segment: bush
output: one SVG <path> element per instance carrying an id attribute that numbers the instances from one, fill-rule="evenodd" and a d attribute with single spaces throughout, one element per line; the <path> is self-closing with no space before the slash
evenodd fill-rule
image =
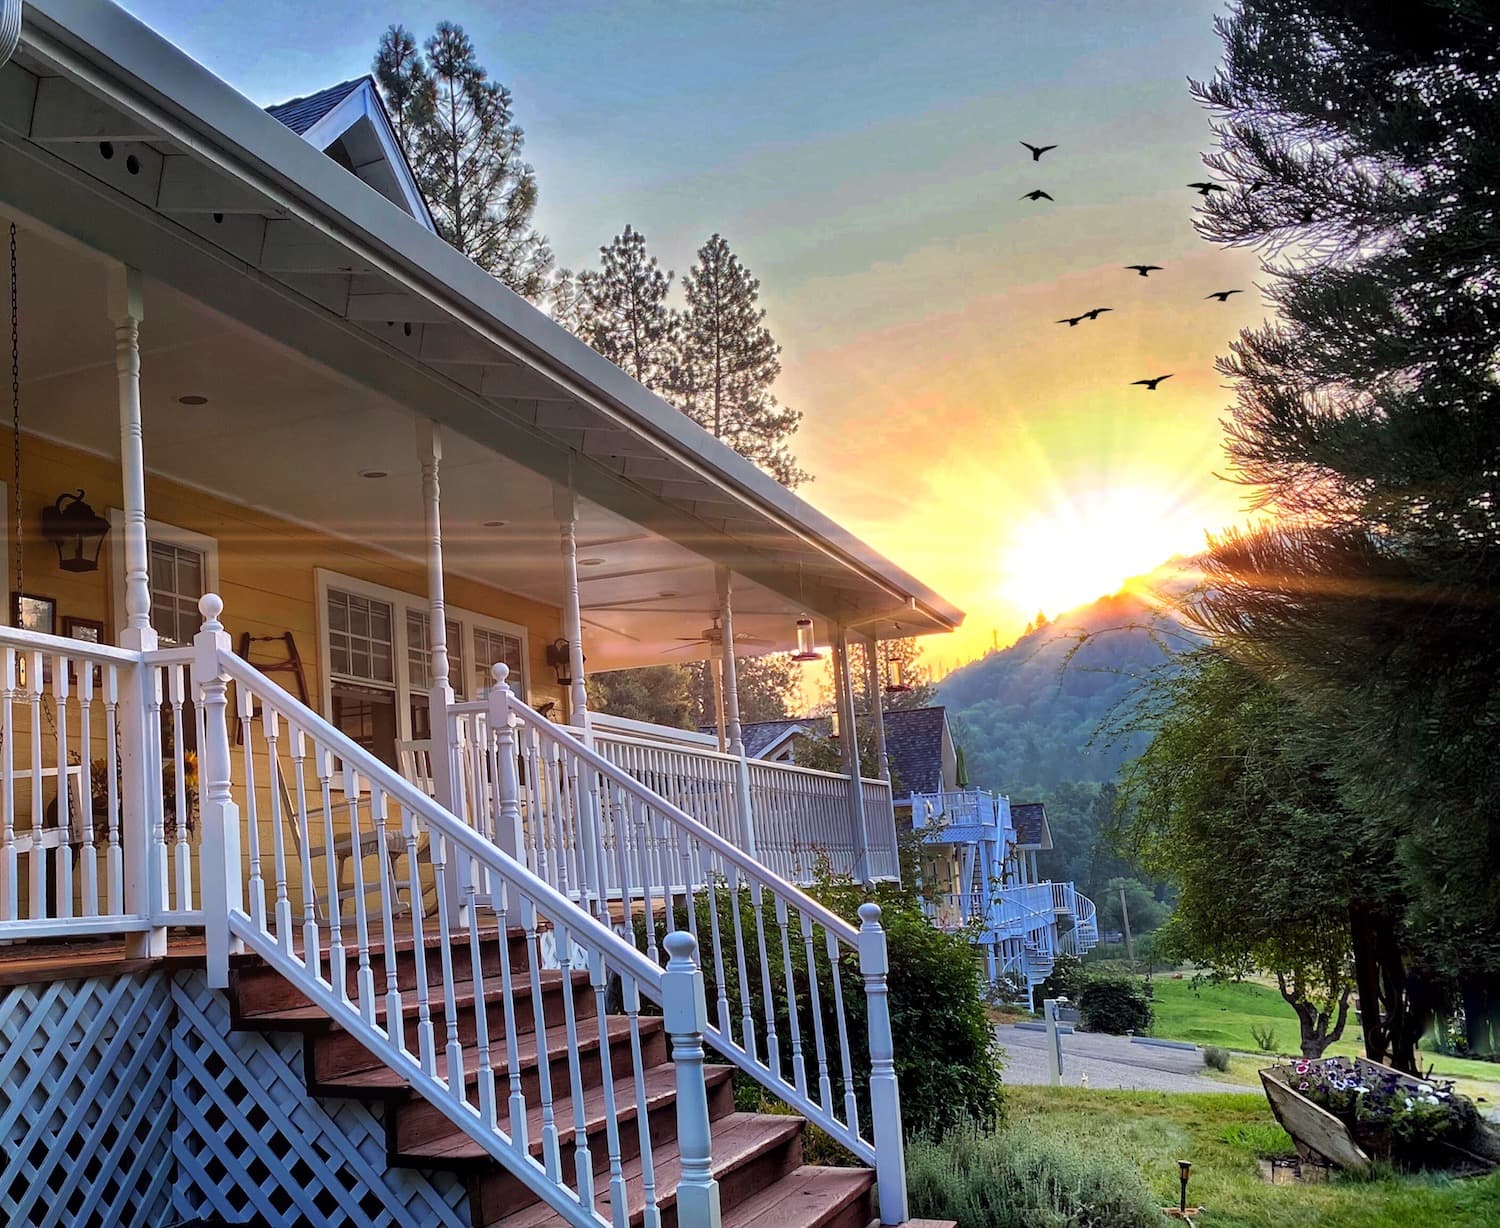
<path id="1" fill-rule="evenodd" d="M 1076 1006 L 1089 977 L 1079 956 L 1061 952 L 1056 958 L 1051 973 L 1037 988 L 1034 995 L 1037 1010 L 1045 1000 L 1065 997 Z"/>
<path id="2" fill-rule="evenodd" d="M 1083 989 L 1079 1000 L 1080 1018 L 1086 1030 L 1120 1035 L 1127 1032 L 1146 1033 L 1150 1028 L 1153 1012 L 1148 990 L 1140 982 L 1124 977 L 1099 977 L 1088 982 Z"/>
<path id="3" fill-rule="evenodd" d="M 1230 1054 L 1227 1049 L 1217 1046 L 1207 1046 L 1203 1051 L 1202 1055 L 1205 1066 L 1221 1072 L 1227 1072 L 1230 1067 Z"/>
<path id="4" fill-rule="evenodd" d="M 1151 1228 L 1161 1223 L 1157 1203 L 1138 1168 L 1119 1158 L 1019 1126 L 981 1137 L 956 1133 L 939 1143 L 921 1141 L 908 1148 L 907 1164 L 910 1213 L 914 1218 L 956 1219 L 960 1228 Z"/>

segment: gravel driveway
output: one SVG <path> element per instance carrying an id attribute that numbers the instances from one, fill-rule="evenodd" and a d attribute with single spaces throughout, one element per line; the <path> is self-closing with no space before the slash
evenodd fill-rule
<path id="1" fill-rule="evenodd" d="M 1075 1033 L 1062 1035 L 1063 1065 L 1062 1084 L 1077 1087 L 1086 1072 L 1089 1087 L 1096 1089 L 1157 1090 L 1169 1092 L 1230 1092 L 1242 1089 L 1205 1077 L 1200 1051 L 1134 1043 L 1128 1037 Z M 1003 1079 L 1012 1084 L 1048 1084 L 1046 1033 L 1010 1025 L 996 1025 L 996 1036 L 1009 1055 Z"/>

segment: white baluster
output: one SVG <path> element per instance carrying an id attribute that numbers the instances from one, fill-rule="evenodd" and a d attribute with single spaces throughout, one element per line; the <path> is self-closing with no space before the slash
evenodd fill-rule
<path id="1" fill-rule="evenodd" d="M 181 665 L 173 665 L 168 668 L 168 690 L 173 732 L 173 770 L 176 835 L 175 860 L 176 901 L 178 910 L 189 910 L 193 908 L 192 895 L 190 853 L 188 841 L 188 804 L 185 762 L 186 731 L 183 724 L 184 688 L 185 684 L 184 669 Z"/>
<path id="2" fill-rule="evenodd" d="M 45 916 L 47 859 L 43 837 L 44 806 L 42 784 L 43 753 L 42 744 L 42 694 L 43 660 L 41 652 L 32 651 L 27 662 L 27 686 L 31 737 L 30 741 L 31 759 L 32 849 L 30 859 L 30 880 L 31 914 L 34 920 Z"/>
<path id="3" fill-rule="evenodd" d="M 79 690 L 81 803 L 85 811 L 77 817 L 83 836 L 82 864 L 83 912 L 86 916 L 101 916 L 93 808 L 92 709 L 95 701 L 94 688 L 95 665 L 87 659 L 80 661 L 78 667 Z"/>
<path id="4" fill-rule="evenodd" d="M 904 1223 L 908 1217 L 904 1153 L 901 1125 L 899 1089 L 894 1066 L 894 1052 L 887 984 L 889 964 L 886 936 L 880 924 L 881 911 L 878 905 L 870 901 L 860 907 L 859 956 L 861 973 L 865 982 L 871 1065 L 870 1089 L 881 1224 L 892 1225 Z"/>
<path id="5" fill-rule="evenodd" d="M 495 750 L 495 765 L 497 794 L 496 843 L 504 851 L 519 861 L 525 862 L 525 847 L 520 800 L 520 785 L 517 767 L 516 736 L 510 713 L 511 690 L 508 685 L 509 666 L 502 662 L 493 664 L 491 672 L 494 681 L 490 691 L 488 715 L 489 731 Z"/>
<path id="6" fill-rule="evenodd" d="M 56 800 L 58 829 L 60 838 L 56 853 L 55 881 L 56 885 L 56 916 L 69 919 L 73 914 L 73 853 L 71 839 L 71 801 L 68 774 L 69 763 L 67 734 L 69 689 L 68 678 L 70 663 L 67 657 L 59 654 L 52 657 L 53 691 L 55 714 L 55 736 L 58 771 Z"/>
<path id="7" fill-rule="evenodd" d="M 119 669 L 113 663 L 101 666 L 106 738 L 105 772 L 106 776 L 106 815 L 107 837 L 106 872 L 110 913 L 120 915 L 126 911 L 124 879 L 124 857 L 121 845 L 120 752 L 116 730 L 119 707 Z M 7 693 L 6 707 L 7 719 L 9 714 L 9 697 Z"/>
<path id="8" fill-rule="evenodd" d="M 206 742 L 202 749 L 203 814 L 203 906 L 209 986 L 219 989 L 229 986 L 229 957 L 243 948 L 241 941 L 231 934 L 231 914 L 243 915 L 239 813 L 231 794 L 231 760 L 228 735 L 226 690 L 228 679 L 220 661 L 230 650 L 230 640 L 218 619 L 224 603 L 212 592 L 200 598 L 199 609 L 205 621 L 194 639 L 193 676 L 197 691 L 204 696 Z"/>
<path id="9" fill-rule="evenodd" d="M 18 855 L 15 845 L 15 804 L 16 778 L 14 768 L 15 727 L 13 705 L 16 694 L 16 653 L 12 647 L 3 649 L 3 690 L 0 694 L 0 740 L 0 788 L 4 788 L 0 803 L 3 808 L 3 827 L 0 831 L 0 919 L 11 920 L 18 919 L 19 908 Z"/>
<path id="10" fill-rule="evenodd" d="M 713 1178 L 711 1134 L 704 1069 L 703 1035 L 707 1026 L 707 1009 L 702 978 L 696 963 L 697 945 L 689 934 L 679 931 L 665 939 L 669 960 L 663 976 L 662 999 L 664 1026 L 671 1039 L 671 1055 L 675 1072 L 677 1125 L 680 1172 L 677 1207 L 679 1223 L 697 1228 L 719 1228 L 721 1221 L 718 1182 Z"/>

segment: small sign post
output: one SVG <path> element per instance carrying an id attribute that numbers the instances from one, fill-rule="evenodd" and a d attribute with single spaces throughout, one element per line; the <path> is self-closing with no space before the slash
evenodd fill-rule
<path id="1" fill-rule="evenodd" d="M 1058 1025 L 1058 999 L 1045 999 L 1044 1004 L 1044 1018 L 1045 1018 L 1050 1086 L 1057 1086 L 1061 1085 L 1062 1069 L 1062 1057 L 1061 1036 Z"/>

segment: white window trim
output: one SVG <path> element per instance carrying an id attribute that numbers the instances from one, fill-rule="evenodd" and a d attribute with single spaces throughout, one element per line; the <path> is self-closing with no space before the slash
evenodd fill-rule
<path id="1" fill-rule="evenodd" d="M 317 645 L 322 714 L 332 720 L 332 692 L 335 680 L 331 666 L 331 649 L 327 614 L 329 589 L 342 591 L 390 604 L 392 608 L 392 650 L 395 682 L 389 689 L 396 697 L 397 737 L 404 742 L 411 739 L 411 701 L 417 696 L 410 684 L 405 612 L 408 607 L 430 614 L 427 597 L 356 578 L 319 567 L 315 571 Z M 460 623 L 462 633 L 461 656 L 467 670 L 475 661 L 473 629 L 477 626 L 520 640 L 523 676 L 517 690 L 525 698 L 530 669 L 529 630 L 523 626 L 447 603 L 445 613 L 448 620 Z M 337 679 L 378 690 L 387 688 L 364 679 Z M 463 678 L 463 691 L 471 689 L 471 677 Z"/>
<path id="2" fill-rule="evenodd" d="M 193 550 L 203 555 L 204 561 L 204 592 L 220 593 L 219 552 L 217 538 L 147 518 L 146 523 L 146 540 Z M 127 624 L 125 597 L 126 564 L 125 555 L 125 514 L 122 509 L 111 507 L 106 510 L 110 526 L 111 585 L 114 635 L 117 640 Z"/>

